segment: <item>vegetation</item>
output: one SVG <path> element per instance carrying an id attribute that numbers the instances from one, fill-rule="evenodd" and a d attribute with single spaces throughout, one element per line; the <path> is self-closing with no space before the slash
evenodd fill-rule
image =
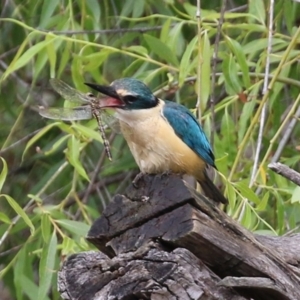
<path id="1" fill-rule="evenodd" d="M 281 234 L 299 230 L 300 212 L 300 188 L 267 168 L 270 161 L 280 161 L 293 168 L 299 169 L 300 149 L 299 140 L 300 62 L 300 3 L 292 0 L 275 0 L 274 14 L 269 1 L 227 1 L 226 11 L 220 0 L 202 1 L 201 18 L 196 18 L 197 12 L 196 1 L 155 0 L 97 1 L 93 0 L 81 1 L 4 1 L 1 16 L 0 72 L 1 78 L 0 109 L 1 113 L 1 165 L 0 186 L 1 190 L 0 213 L 0 277 L 11 299 L 59 299 L 56 283 L 60 262 L 67 255 L 92 248 L 84 238 L 92 222 L 97 218 L 108 201 L 116 194 L 124 191 L 138 170 L 122 136 L 111 133 L 113 162 L 106 158 L 95 120 L 67 123 L 43 119 L 38 113 L 38 105 L 59 106 L 63 103 L 49 85 L 49 77 L 59 78 L 81 91 L 88 92 L 84 82 L 108 84 L 115 79 L 123 77 L 135 77 L 145 82 L 159 97 L 176 101 L 187 106 L 198 115 L 203 126 L 213 145 L 221 184 L 230 203 L 225 211 L 249 230 L 269 234 Z M 267 28 L 273 14 L 272 31 Z M 261 142 L 261 151 L 256 151 Z M 258 164 L 254 163 L 257 154 Z"/>

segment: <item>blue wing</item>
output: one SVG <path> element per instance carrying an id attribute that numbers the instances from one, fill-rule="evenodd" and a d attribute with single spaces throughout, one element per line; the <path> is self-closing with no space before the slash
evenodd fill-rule
<path id="1" fill-rule="evenodd" d="M 176 103 L 169 101 L 165 101 L 165 104 L 163 108 L 163 114 L 166 119 L 173 128 L 177 136 L 178 136 L 197 154 L 207 163 L 215 168 L 214 160 L 214 156 L 209 142 L 206 136 L 198 122 L 191 112 L 185 107 Z"/>

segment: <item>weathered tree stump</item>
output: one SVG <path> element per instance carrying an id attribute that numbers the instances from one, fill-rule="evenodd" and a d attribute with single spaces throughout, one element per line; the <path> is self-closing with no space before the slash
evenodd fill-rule
<path id="1" fill-rule="evenodd" d="M 87 239 L 102 252 L 85 252 L 70 256 L 65 262 L 59 274 L 58 286 L 63 299 L 81 300 L 102 299 L 226 299 L 300 300 L 300 233 L 287 237 L 273 237 L 254 235 L 239 225 L 218 208 L 213 201 L 207 199 L 188 186 L 178 175 L 162 176 L 146 176 L 141 179 L 139 188 L 130 187 L 125 195 L 117 195 L 90 229 Z"/>

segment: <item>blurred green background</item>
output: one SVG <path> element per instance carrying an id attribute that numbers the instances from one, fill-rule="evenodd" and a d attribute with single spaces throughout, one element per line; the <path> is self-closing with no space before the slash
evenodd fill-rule
<path id="1" fill-rule="evenodd" d="M 266 234 L 283 234 L 299 231 L 300 209 L 300 187 L 269 170 L 267 166 L 272 160 L 278 160 L 299 171 L 300 132 L 299 117 L 294 115 L 299 106 L 300 76 L 300 3 L 289 0 L 275 0 L 272 41 L 268 40 L 270 12 L 269 2 L 261 0 L 237 1 L 201 1 L 201 22 L 196 19 L 196 1 L 106 0 L 69 1 L 47 0 L 7 1 L 2 0 L 0 14 L 0 68 L 1 82 L 0 105 L 1 122 L 0 141 L 1 170 L 0 181 L 1 194 L 0 203 L 0 283 L 1 299 L 59 299 L 56 283 L 60 263 L 66 255 L 93 248 L 84 239 L 89 227 L 113 196 L 124 191 L 139 171 L 123 138 L 108 130 L 107 135 L 111 141 L 113 161 L 109 162 L 105 155 L 95 120 L 70 123 L 43 119 L 38 113 L 38 106 L 65 106 L 64 102 L 49 85 L 49 78 L 59 78 L 80 91 L 87 92 L 85 81 L 106 84 L 121 77 L 132 77 L 142 80 L 161 98 L 177 101 L 197 113 L 207 135 L 212 140 L 217 166 L 220 172 L 217 183 L 231 202 L 225 211 L 249 230 Z M 263 88 L 267 57 L 268 43 L 272 46 L 268 76 L 270 86 L 267 93 Z M 258 141 L 262 142 L 258 169 L 255 173 L 254 182 L 250 183 Z M 264 106 L 266 115 L 264 129 L 260 138 L 259 127 Z M 195 105 L 200 98 L 200 106 Z"/>

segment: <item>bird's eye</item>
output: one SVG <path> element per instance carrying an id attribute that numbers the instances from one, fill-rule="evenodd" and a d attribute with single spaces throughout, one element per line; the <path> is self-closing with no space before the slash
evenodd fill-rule
<path id="1" fill-rule="evenodd" d="M 137 99 L 137 97 L 133 95 L 128 95 L 123 97 L 123 101 L 126 103 L 132 103 L 136 101 Z"/>

